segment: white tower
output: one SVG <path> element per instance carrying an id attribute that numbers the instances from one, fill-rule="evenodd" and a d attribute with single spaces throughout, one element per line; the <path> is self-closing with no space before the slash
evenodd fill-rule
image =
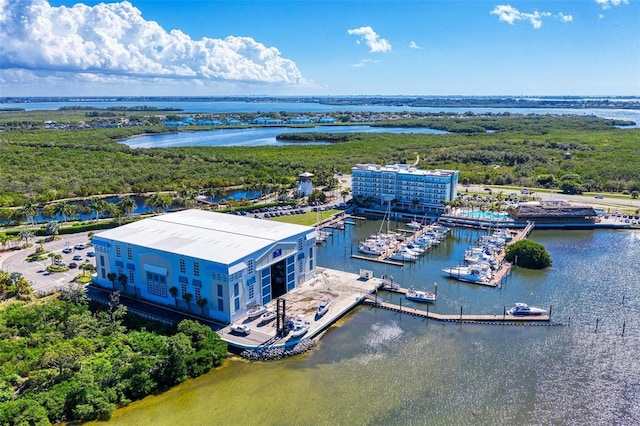
<path id="1" fill-rule="evenodd" d="M 299 193 L 303 196 L 308 196 L 312 193 L 313 189 L 313 185 L 312 184 L 311 179 L 314 175 L 308 172 L 305 172 L 300 174 L 299 173 L 298 188 Z"/>

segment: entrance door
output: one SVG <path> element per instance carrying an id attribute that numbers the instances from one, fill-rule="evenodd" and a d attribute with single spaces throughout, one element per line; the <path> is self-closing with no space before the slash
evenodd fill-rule
<path id="1" fill-rule="evenodd" d="M 278 298 L 287 292 L 286 287 L 286 259 L 282 259 L 282 260 L 276 263 L 271 265 L 271 295 L 272 299 Z"/>

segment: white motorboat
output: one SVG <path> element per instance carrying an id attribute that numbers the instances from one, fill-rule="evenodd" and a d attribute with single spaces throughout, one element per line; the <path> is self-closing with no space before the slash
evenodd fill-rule
<path id="1" fill-rule="evenodd" d="M 256 305 L 252 307 L 247 311 L 247 315 L 249 319 L 254 319 L 261 316 L 261 315 L 265 313 L 267 309 L 266 306 L 262 305 Z"/>
<path id="2" fill-rule="evenodd" d="M 300 337 L 306 333 L 307 333 L 309 327 L 306 323 L 298 321 L 296 321 L 293 327 L 294 328 L 291 328 L 289 333 L 291 337 Z"/>
<path id="3" fill-rule="evenodd" d="M 243 324 L 231 324 L 230 328 L 231 332 L 239 334 L 246 335 L 250 334 L 250 329 L 247 325 Z"/>
<path id="4" fill-rule="evenodd" d="M 547 310 L 541 308 L 529 306 L 526 303 L 518 302 L 514 304 L 514 306 L 510 308 L 506 311 L 508 315 L 517 316 L 530 316 L 543 315 L 547 313 Z"/>
<path id="5" fill-rule="evenodd" d="M 492 275 L 489 268 L 484 266 L 484 264 L 473 264 L 475 265 L 463 266 L 457 266 L 441 270 L 450 277 L 459 281 L 468 282 L 478 284 L 487 284 L 490 282 Z"/>
<path id="6" fill-rule="evenodd" d="M 320 303 L 317 309 L 316 316 L 318 318 L 323 316 L 328 310 L 331 304 L 330 300 L 325 299 L 320 302 Z"/>
<path id="7" fill-rule="evenodd" d="M 276 312 L 270 309 L 267 309 L 260 317 L 260 319 L 262 323 L 266 323 L 275 319 L 277 315 Z"/>
<path id="8" fill-rule="evenodd" d="M 421 291 L 413 289 L 409 289 L 406 294 L 406 298 L 413 301 L 422 302 L 435 302 L 437 297 L 436 294 L 426 291 Z"/>
<path id="9" fill-rule="evenodd" d="M 407 223 L 407 227 L 410 229 L 417 230 L 421 229 L 422 225 L 421 223 L 415 220 L 412 221 Z"/>

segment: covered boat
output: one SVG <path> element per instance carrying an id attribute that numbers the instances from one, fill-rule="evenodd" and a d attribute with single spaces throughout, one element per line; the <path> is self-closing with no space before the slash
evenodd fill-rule
<path id="1" fill-rule="evenodd" d="M 518 302 L 514 304 L 514 306 L 510 308 L 506 311 L 508 315 L 517 316 L 523 316 L 542 315 L 546 314 L 547 310 L 537 307 L 529 306 L 525 303 Z"/>
<path id="2" fill-rule="evenodd" d="M 422 302 L 435 302 L 437 297 L 436 294 L 426 291 L 421 291 L 413 289 L 409 289 L 406 294 L 406 298 L 413 301 Z"/>

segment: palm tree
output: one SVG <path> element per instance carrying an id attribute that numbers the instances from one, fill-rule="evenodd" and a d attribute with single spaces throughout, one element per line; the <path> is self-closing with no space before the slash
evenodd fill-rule
<path id="1" fill-rule="evenodd" d="M 125 197 L 116 204 L 125 212 L 128 217 L 132 216 L 133 212 L 134 211 L 136 207 L 136 203 L 134 199 L 130 197 Z"/>
<path id="2" fill-rule="evenodd" d="M 122 273 L 120 273 L 117 278 L 118 283 L 123 287 L 123 291 L 126 295 L 127 291 L 127 287 L 128 279 L 126 275 Z"/>
<path id="3" fill-rule="evenodd" d="M 74 206 L 71 205 L 65 202 L 61 202 L 54 205 L 53 210 L 54 213 L 61 216 L 63 220 L 63 223 L 66 222 L 67 218 L 72 215 L 73 215 L 74 211 Z"/>
<path id="4" fill-rule="evenodd" d="M 205 298 L 201 298 L 197 300 L 196 304 L 200 307 L 202 312 L 202 316 L 204 316 L 204 309 L 208 302 L 209 301 Z"/>
<path id="5" fill-rule="evenodd" d="M 173 286 L 169 288 L 169 292 L 174 299 L 176 308 L 178 305 L 178 298 L 177 300 L 178 292 L 178 288 L 175 286 Z"/>
<path id="6" fill-rule="evenodd" d="M 34 233 L 31 231 L 27 229 L 25 229 L 19 232 L 20 239 L 25 241 L 25 245 L 29 246 L 29 239 L 34 237 Z"/>
<path id="7" fill-rule="evenodd" d="M 97 222 L 99 219 L 99 214 L 105 212 L 107 208 L 108 204 L 105 200 L 100 199 L 96 198 L 92 198 L 90 201 L 89 206 L 90 209 L 95 212 L 96 220 Z"/>
<path id="8" fill-rule="evenodd" d="M 194 296 L 190 293 L 184 293 L 182 296 L 183 300 L 186 302 L 189 313 L 190 311 L 190 303 L 193 297 Z"/>
<path id="9" fill-rule="evenodd" d="M 108 272 L 106 276 L 108 280 L 112 283 L 112 287 L 115 291 L 115 282 L 117 278 L 117 276 L 115 273 L 111 272 Z"/>
<path id="10" fill-rule="evenodd" d="M 20 210 L 20 214 L 24 219 L 28 219 L 32 226 L 35 226 L 35 218 L 38 214 L 38 210 L 37 208 L 32 202 L 28 201 Z"/>
<path id="11" fill-rule="evenodd" d="M 169 207 L 171 203 L 169 196 L 158 193 L 155 193 L 149 197 L 145 202 L 145 203 L 157 212 L 165 211 Z"/>

